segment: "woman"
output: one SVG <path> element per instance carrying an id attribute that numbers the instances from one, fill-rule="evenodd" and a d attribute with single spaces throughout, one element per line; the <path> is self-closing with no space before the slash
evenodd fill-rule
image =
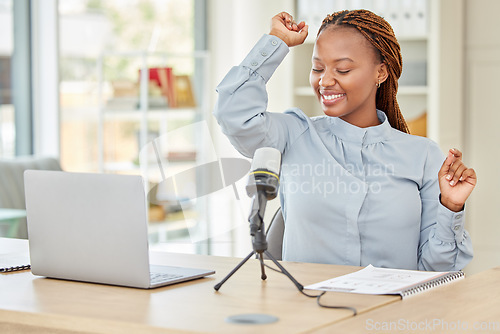
<path id="1" fill-rule="evenodd" d="M 370 264 L 382 267 L 441 271 L 460 270 L 473 258 L 471 239 L 464 228 L 464 204 L 476 184 L 476 172 L 463 164 L 461 151 L 451 148 L 446 158 L 437 145 L 429 139 L 410 135 L 396 99 L 397 81 L 403 68 L 399 45 L 390 26 L 384 19 L 366 10 L 336 12 L 325 18 L 316 38 L 313 54 L 310 83 L 326 115 L 309 119 L 298 107 L 279 113 L 266 112 L 267 102 L 266 83 L 291 47 L 302 44 L 307 36 L 308 26 L 303 22 L 296 24 L 290 14 L 283 12 L 273 17 L 270 33 L 261 39 L 239 66 L 233 67 L 217 88 L 219 96 L 214 113 L 223 131 L 238 150 L 249 158 L 257 148 L 265 146 L 275 147 L 282 152 L 280 197 L 285 223 L 283 260 L 364 266 Z"/>

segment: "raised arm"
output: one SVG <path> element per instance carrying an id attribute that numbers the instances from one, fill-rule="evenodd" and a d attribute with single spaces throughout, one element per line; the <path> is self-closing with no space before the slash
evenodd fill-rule
<path id="1" fill-rule="evenodd" d="M 285 40 L 292 45 L 303 42 L 307 34 L 307 26 L 302 22 L 297 25 L 289 14 L 283 12 L 273 17 L 270 34 L 263 36 L 239 66 L 233 67 L 217 87 L 218 99 L 214 111 L 215 116 L 224 133 L 239 152 L 250 158 L 257 148 L 265 146 L 275 147 L 283 153 L 297 135 L 303 132 L 307 123 L 296 114 L 267 112 L 267 105 L 268 97 L 265 85 L 289 51 L 289 47 Z"/>

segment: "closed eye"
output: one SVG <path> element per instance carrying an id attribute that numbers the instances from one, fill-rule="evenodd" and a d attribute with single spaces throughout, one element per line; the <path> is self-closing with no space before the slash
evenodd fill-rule
<path id="1" fill-rule="evenodd" d="M 312 68 L 312 71 L 318 73 L 322 72 L 324 70 L 322 69 L 318 69 Z"/>
<path id="2" fill-rule="evenodd" d="M 346 74 L 350 72 L 350 70 L 337 70 L 338 73 L 342 74 Z"/>

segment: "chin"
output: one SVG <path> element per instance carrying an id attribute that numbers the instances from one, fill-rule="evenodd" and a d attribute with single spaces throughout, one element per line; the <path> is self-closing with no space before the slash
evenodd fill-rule
<path id="1" fill-rule="evenodd" d="M 332 117 L 340 117 L 344 116 L 348 114 L 348 112 L 344 112 L 341 110 L 333 110 L 330 108 L 326 108 L 328 109 L 323 108 L 322 110 L 325 115 Z"/>

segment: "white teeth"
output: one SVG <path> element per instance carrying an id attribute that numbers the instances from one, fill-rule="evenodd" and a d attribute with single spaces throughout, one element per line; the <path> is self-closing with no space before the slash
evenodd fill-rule
<path id="1" fill-rule="evenodd" d="M 335 94 L 333 95 L 328 95 L 330 96 L 323 95 L 323 98 L 326 100 L 332 100 L 338 98 L 339 98 L 345 95 L 346 94 Z"/>

